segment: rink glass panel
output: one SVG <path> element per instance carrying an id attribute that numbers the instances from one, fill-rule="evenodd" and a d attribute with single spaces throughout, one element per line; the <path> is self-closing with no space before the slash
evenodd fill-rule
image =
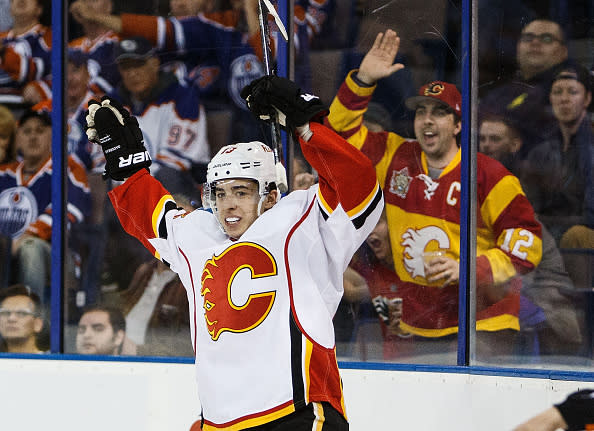
<path id="1" fill-rule="evenodd" d="M 470 8 L 462 9 L 461 2 L 432 1 L 430 5 L 406 0 L 396 2 L 369 0 L 359 2 L 339 1 L 335 11 L 336 19 L 323 34 L 312 41 L 308 56 L 311 76 L 311 90 L 329 104 L 349 69 L 356 68 L 378 32 L 392 27 L 402 37 L 398 59 L 407 67 L 379 84 L 373 100 L 389 113 L 388 127 L 405 137 L 415 137 L 412 125 L 413 114 L 404 107 L 404 99 L 414 95 L 420 86 L 433 80 L 442 80 L 453 83 L 462 90 L 462 52 L 461 29 L 465 19 L 470 22 Z M 591 371 L 593 310 L 592 287 L 592 251 L 585 248 L 559 251 L 565 265 L 567 261 L 581 269 L 585 284 L 578 280 L 556 290 L 546 310 L 532 309 L 537 317 L 524 325 L 504 353 L 482 356 L 472 350 L 470 365 L 493 365 Z M 62 292 L 62 332 L 52 328 L 52 337 L 63 337 L 62 350 L 52 353 L 75 353 L 77 325 L 83 309 L 97 301 L 124 308 L 123 295 L 140 265 L 152 259 L 135 240 L 122 232 L 108 200 L 95 201 L 95 222 L 75 234 L 88 245 L 74 247 L 69 239 L 63 254 L 74 258 L 72 266 L 64 265 L 65 273 L 72 269 L 73 278 L 65 277 Z M 569 54 L 586 67 L 592 67 L 592 31 L 586 24 L 594 13 L 586 5 L 552 1 L 543 3 L 526 1 L 501 3 L 483 0 L 478 5 L 479 24 L 478 75 L 474 76 L 480 91 L 491 83 L 511 77 L 515 69 L 516 41 L 523 25 L 537 15 L 552 15 L 566 25 Z M 386 344 L 377 312 L 370 298 L 355 302 L 343 300 L 335 317 L 337 353 L 339 361 L 448 365 L 458 365 L 455 334 L 431 344 L 431 351 L 413 355 L 415 339 L 397 336 L 389 348 L 390 355 L 385 354 Z M 180 356 L 180 345 L 189 344 L 188 331 L 180 329 L 178 335 L 162 330 L 162 350 L 148 354 L 159 356 Z M 296 77 L 307 83 L 307 61 L 297 60 Z M 160 12 L 137 2 L 125 11 L 150 14 Z M 111 187 L 98 178 L 91 182 L 91 188 Z M 70 38 L 80 35 L 80 28 L 70 22 Z M 478 130 L 471 130 L 471 145 L 478 147 Z M 545 312 L 566 309 L 556 321 Z M 479 344 L 483 335 L 480 330 L 470 346 Z M 555 338 L 555 329 L 562 342 L 545 344 Z M 212 114 L 227 118 L 223 109 Z M 566 344 L 563 337 L 576 337 Z M 574 323 L 558 327 L 569 320 Z M 144 354 L 140 347 L 136 354 Z M 101 190 L 96 196 L 105 196 Z M 433 312 L 428 305 L 426 313 Z M 408 306 L 404 299 L 401 307 Z M 474 337 L 474 330 L 467 336 Z M 458 250 L 464 245 L 456 244 Z"/>

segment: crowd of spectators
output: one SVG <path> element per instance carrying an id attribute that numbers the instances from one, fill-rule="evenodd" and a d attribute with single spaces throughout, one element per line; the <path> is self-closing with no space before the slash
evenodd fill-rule
<path id="1" fill-rule="evenodd" d="M 138 120 L 153 162 L 150 171 L 191 209 L 199 206 L 207 161 L 228 141 L 270 140 L 265 129 L 249 115 L 239 94 L 244 85 L 264 74 L 256 0 L 168 0 L 137 9 L 111 0 L 77 0 L 70 3 L 64 103 L 67 120 L 68 217 L 65 291 L 66 323 L 79 326 L 69 348 L 81 354 L 190 355 L 187 299 L 178 277 L 123 232 L 104 194 L 115 183 L 103 180 L 104 155 L 86 139 L 85 118 L 89 100 L 107 95 L 123 104 Z M 400 360 L 439 354 L 436 361 L 449 362 L 456 349 L 458 314 L 461 104 L 459 74 L 437 59 L 460 51 L 460 42 L 452 40 L 432 65 L 409 46 L 416 44 L 430 57 L 437 44 L 419 40 L 400 43 L 388 20 L 373 1 L 297 0 L 294 7 L 295 81 L 304 89 L 315 91 L 334 75 L 340 76 L 327 123 L 369 156 L 374 163 L 386 197 L 386 212 L 345 273 L 345 295 L 336 317 L 337 341 L 354 343 L 360 322 L 370 317 L 378 331 L 377 359 Z M 500 75 L 488 69 L 479 81 L 479 129 L 473 132 L 479 147 L 477 181 L 477 354 L 485 362 L 501 355 L 587 355 L 593 324 L 584 303 L 593 281 L 594 230 L 592 65 L 571 56 L 570 41 L 580 30 L 548 17 L 531 18 L 531 2 L 523 2 L 523 10 L 530 18 L 501 32 L 501 46 L 514 46 L 501 61 L 516 68 Z M 11 19 L 0 21 L 0 227 L 1 290 L 17 283 L 28 286 L 37 298 L 30 308 L 34 335 L 43 314 L 48 317 L 51 219 L 51 30 L 47 19 L 50 3 L 44 0 L 11 0 L 8 5 Z M 297 154 L 294 158 L 292 188 L 309 188 L 317 179 Z M 227 111 L 226 137 L 208 137 L 208 115 Z M 341 50 L 331 70 L 315 70 L 313 50 Z M 271 19 L 272 52 L 276 55 L 279 32 Z M 4 320 L 25 318 L 9 310 L 0 317 L 0 340 Z M 481 37 L 482 45 L 495 36 L 492 22 Z M 370 32 L 379 25 L 382 35 L 366 47 Z M 91 340 L 102 324 L 104 347 Z M 423 80 L 428 73 L 415 74 L 421 66 L 432 68 L 432 80 Z M 495 56 L 483 50 L 481 55 L 487 67 Z M 409 37 L 406 30 L 394 29 L 402 39 Z M 348 20 L 343 10 L 349 2 Z M 353 349 L 338 352 L 348 356 Z"/>

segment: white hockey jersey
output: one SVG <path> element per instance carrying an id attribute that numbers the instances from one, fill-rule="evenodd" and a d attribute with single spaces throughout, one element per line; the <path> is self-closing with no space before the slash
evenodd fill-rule
<path id="1" fill-rule="evenodd" d="M 332 131 L 317 123 L 312 125 L 313 136 L 309 142 L 301 142 L 304 155 L 319 172 L 320 183 L 305 191 L 294 191 L 259 217 L 237 241 L 232 241 L 223 233 L 214 215 L 207 211 L 197 210 L 188 214 L 178 209 L 168 192 L 143 169 L 109 194 L 124 228 L 143 242 L 156 256 L 169 263 L 186 288 L 189 299 L 192 340 L 196 355 L 197 383 L 203 410 L 204 430 L 223 429 L 238 430 L 263 424 L 287 415 L 313 401 L 326 401 L 345 416 L 341 383 L 336 360 L 332 319 L 343 293 L 342 276 L 353 254 L 376 224 L 383 207 L 383 197 L 370 161 Z"/>

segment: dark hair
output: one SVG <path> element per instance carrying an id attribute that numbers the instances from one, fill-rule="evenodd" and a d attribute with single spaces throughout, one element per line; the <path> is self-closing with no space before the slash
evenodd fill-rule
<path id="1" fill-rule="evenodd" d="M 49 113 L 45 110 L 39 110 L 31 108 L 23 112 L 19 120 L 19 126 L 21 126 L 28 120 L 32 118 L 37 118 L 41 121 L 47 126 L 51 126 L 51 117 Z"/>
<path id="2" fill-rule="evenodd" d="M 390 112 L 381 104 L 376 102 L 370 102 L 364 115 L 363 120 L 380 125 L 384 131 L 391 131 L 394 129 Z"/>
<path id="3" fill-rule="evenodd" d="M 501 123 L 505 125 L 508 129 L 513 138 L 519 138 L 524 141 L 523 136 L 521 130 L 517 120 L 513 119 L 501 114 L 491 113 L 487 113 L 479 116 L 479 129 L 482 124 L 486 122 Z"/>
<path id="4" fill-rule="evenodd" d="M 51 26 L 52 21 L 51 8 L 52 4 L 51 0 L 37 0 L 37 4 L 42 8 L 42 13 L 40 17 L 39 18 L 39 22 L 43 25 L 49 27 Z"/>
<path id="5" fill-rule="evenodd" d="M 521 33 L 523 33 L 524 29 L 530 24 L 533 22 L 537 21 L 541 21 L 551 23 L 557 25 L 560 33 L 561 39 L 561 43 L 564 45 L 568 44 L 567 43 L 567 37 L 566 32 L 563 26 L 558 22 L 553 20 L 548 17 L 534 17 L 536 18 L 532 19 L 522 26 Z"/>
<path id="6" fill-rule="evenodd" d="M 41 308 L 41 303 L 40 298 L 28 285 L 20 284 L 16 284 L 0 290 L 0 304 L 6 299 L 10 297 L 21 296 L 25 296 L 29 298 L 33 303 L 35 308 L 35 314 L 39 315 Z"/>
<path id="7" fill-rule="evenodd" d="M 100 312 L 104 312 L 108 314 L 110 324 L 111 324 L 114 334 L 121 330 L 125 332 L 126 328 L 126 324 L 124 316 L 122 312 L 119 308 L 113 306 L 101 305 L 93 305 L 85 308 L 81 316 L 81 319 L 84 314 L 97 311 Z"/>
<path id="8" fill-rule="evenodd" d="M 459 117 L 452 107 L 446 106 L 446 112 L 453 115 L 454 119 L 454 125 L 460 124 L 462 120 L 460 115 Z M 461 144 L 462 128 L 458 134 L 456 134 L 455 140 L 456 138 L 456 143 L 459 149 L 461 146 Z"/>

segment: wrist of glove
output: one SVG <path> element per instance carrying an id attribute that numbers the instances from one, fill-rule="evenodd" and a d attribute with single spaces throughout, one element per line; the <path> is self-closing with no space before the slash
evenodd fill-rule
<path id="1" fill-rule="evenodd" d="M 585 429 L 587 424 L 594 424 L 594 390 L 582 390 L 577 392 L 570 394 L 564 402 L 555 406 L 559 411 L 568 425 L 569 426 L 568 431 L 576 431 Z"/>
<path id="2" fill-rule="evenodd" d="M 104 179 L 111 178 L 115 180 L 122 181 L 142 169 L 148 169 L 152 162 L 149 154 L 144 145 L 142 132 L 139 127 L 137 119 L 131 115 L 120 103 L 103 96 L 101 103 L 94 100 L 89 101 L 89 108 L 87 118 L 87 135 L 90 141 L 99 144 L 103 151 L 106 161 L 105 170 L 103 174 Z"/>
<path id="3" fill-rule="evenodd" d="M 300 88 L 291 80 L 273 75 L 267 75 L 253 81 L 242 90 L 241 97 L 245 99 L 248 107 L 253 114 L 264 121 L 273 121 L 277 120 L 282 127 L 291 131 L 312 121 L 319 121 L 330 112 L 325 104 L 316 96 L 302 92 Z"/>

